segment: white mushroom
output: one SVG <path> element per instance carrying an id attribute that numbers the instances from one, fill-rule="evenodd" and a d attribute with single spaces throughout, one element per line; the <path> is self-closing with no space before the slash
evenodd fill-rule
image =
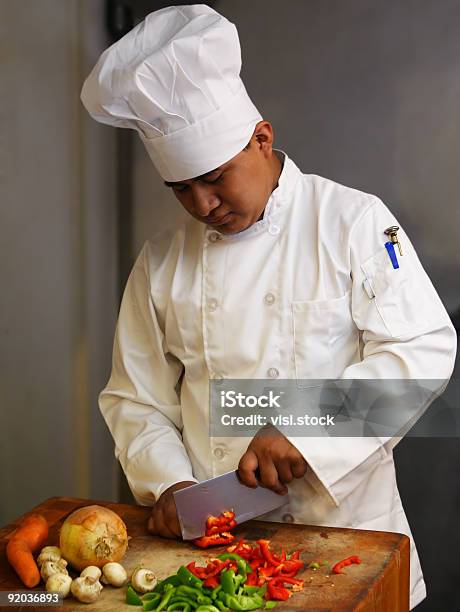
<path id="1" fill-rule="evenodd" d="M 60 560 L 62 556 L 60 548 L 53 546 L 46 546 L 41 550 L 39 555 L 37 559 L 37 563 L 40 568 L 43 564 L 43 563 L 47 561 L 51 561 L 56 562 Z"/>
<path id="2" fill-rule="evenodd" d="M 58 562 L 50 561 L 45 561 L 41 567 L 40 573 L 43 580 L 45 583 L 48 579 L 48 578 L 54 574 L 68 574 L 66 567 L 68 562 L 62 558 Z"/>
<path id="3" fill-rule="evenodd" d="M 85 603 L 92 603 L 97 600 L 103 588 L 100 582 L 90 576 L 78 577 L 72 581 L 71 588 L 72 595 L 79 601 Z"/>
<path id="4" fill-rule="evenodd" d="M 80 577 L 90 576 L 96 580 L 99 580 L 102 574 L 101 570 L 99 567 L 95 566 L 88 566 L 81 572 Z"/>
<path id="5" fill-rule="evenodd" d="M 131 580 L 132 587 L 139 593 L 146 593 L 152 591 L 155 587 L 157 583 L 157 579 L 154 573 L 150 570 L 145 568 L 140 567 L 135 569 L 132 575 Z"/>
<path id="6" fill-rule="evenodd" d="M 60 573 L 55 573 L 48 578 L 46 582 L 46 591 L 51 592 L 58 593 L 62 598 L 66 598 L 69 595 L 72 582 L 72 578 L 68 574 Z"/>
<path id="7" fill-rule="evenodd" d="M 126 571 L 122 565 L 118 563 L 114 562 L 109 562 L 104 565 L 102 569 L 102 573 L 103 575 L 102 580 L 105 584 L 109 584 L 116 587 L 120 587 L 124 585 L 127 581 L 128 577 Z"/>

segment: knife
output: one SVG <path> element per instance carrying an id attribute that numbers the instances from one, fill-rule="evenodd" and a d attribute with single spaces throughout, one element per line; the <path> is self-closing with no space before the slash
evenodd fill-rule
<path id="1" fill-rule="evenodd" d="M 236 513 L 235 520 L 239 524 L 289 503 L 289 496 L 277 494 L 270 490 L 259 486 L 254 489 L 242 484 L 239 480 L 235 470 L 214 478 L 179 490 L 173 493 L 182 534 L 184 540 L 194 539 L 205 535 L 206 521 L 209 516 L 218 516 L 224 511 L 231 510 Z"/>

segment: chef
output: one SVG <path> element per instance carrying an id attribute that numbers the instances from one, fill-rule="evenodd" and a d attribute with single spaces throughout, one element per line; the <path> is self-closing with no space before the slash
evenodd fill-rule
<path id="1" fill-rule="evenodd" d="M 403 532 L 411 538 L 411 608 L 425 598 L 425 587 L 417 554 L 397 488 L 392 450 L 400 437 L 289 437 L 274 429 L 269 436 L 215 438 L 209 435 L 209 387 L 211 379 L 439 379 L 441 388 L 452 374 L 457 337 L 446 312 L 403 229 L 394 236 L 404 250 L 395 269 L 385 244 L 389 239 L 384 230 L 399 224 L 380 198 L 311 174 L 303 174 L 285 152 L 274 148 L 274 131 L 251 101 L 240 78 L 241 58 L 236 26 L 204 4 L 166 8 L 153 13 L 104 53 L 82 87 L 82 101 L 93 118 L 104 123 L 137 130 L 159 174 L 188 213 L 188 220 L 173 229 L 157 233 L 143 246 L 126 285 L 116 330 L 111 378 L 100 396 L 100 408 L 115 441 L 115 452 L 138 504 L 154 506 L 149 524 L 152 533 L 168 537 L 181 536 L 172 493 L 176 490 L 238 468 L 241 480 L 249 486 L 265 485 L 283 496 L 289 489 L 289 502 L 264 518 L 275 521 Z"/>

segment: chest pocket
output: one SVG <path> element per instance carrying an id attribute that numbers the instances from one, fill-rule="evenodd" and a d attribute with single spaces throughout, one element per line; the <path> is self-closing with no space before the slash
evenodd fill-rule
<path id="1" fill-rule="evenodd" d="M 309 380 L 315 380 L 329 378 L 338 378 L 345 367 L 354 360 L 359 349 L 359 335 L 351 314 L 351 291 L 336 299 L 295 302 L 291 304 L 292 310 L 295 370 L 297 381 L 303 381 L 307 386 Z"/>

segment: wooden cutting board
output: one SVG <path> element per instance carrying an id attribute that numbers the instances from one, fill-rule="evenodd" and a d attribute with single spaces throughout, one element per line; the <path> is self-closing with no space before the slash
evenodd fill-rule
<path id="1" fill-rule="evenodd" d="M 409 610 L 409 564 L 410 544 L 407 536 L 394 533 L 254 521 L 249 521 L 234 529 L 235 535 L 253 541 L 262 538 L 270 540 L 272 548 L 276 551 L 283 547 L 287 552 L 301 549 L 301 559 L 307 564 L 316 561 L 329 562 L 318 570 L 305 569 L 297 576 L 305 580 L 304 590 L 294 594 L 288 602 L 280 602 L 275 609 L 284 612 L 304 610 L 311 612 L 405 612 Z M 79 507 L 94 504 L 107 506 L 119 514 L 125 522 L 131 538 L 128 551 L 122 562 L 129 573 L 140 563 L 152 569 L 160 579 L 176 572 L 179 566 L 194 560 L 204 559 L 223 552 L 223 547 L 203 551 L 187 543 L 150 536 L 145 527 L 151 508 L 56 496 L 47 500 L 31 511 L 42 513 L 51 525 L 47 545 L 59 545 L 59 528 L 66 516 Z M 124 604 L 126 588 L 117 589 L 107 586 L 95 604 L 82 604 L 69 597 L 60 608 L 30 607 L 0 608 L 5 610 L 44 611 L 55 609 L 70 611 L 119 611 L 134 612 L 142 609 Z M 16 590 L 25 588 L 7 562 L 5 551 L 7 540 L 24 516 L 0 530 L 0 591 Z M 347 567 L 341 575 L 329 574 L 331 565 L 351 555 L 359 555 L 362 564 Z M 43 583 L 34 590 L 44 590 Z"/>

